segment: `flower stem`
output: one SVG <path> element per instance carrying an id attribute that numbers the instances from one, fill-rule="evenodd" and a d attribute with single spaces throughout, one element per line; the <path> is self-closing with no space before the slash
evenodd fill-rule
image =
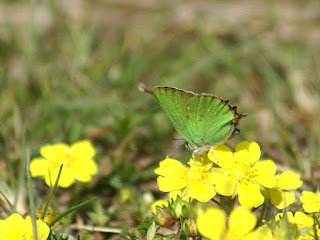
<path id="1" fill-rule="evenodd" d="M 262 225 L 262 221 L 265 214 L 266 207 L 267 203 L 264 203 L 262 208 L 261 213 L 257 222 L 257 225 L 256 226 L 258 227 Z"/>
<path id="2" fill-rule="evenodd" d="M 30 214 L 32 223 L 33 235 L 35 240 L 38 240 L 36 223 L 35 208 L 34 204 L 34 200 L 32 191 L 32 187 L 30 169 L 30 150 L 28 147 L 26 150 L 26 168 L 27 186 L 28 196 L 29 202 Z"/>
<path id="3" fill-rule="evenodd" d="M 179 227 L 175 237 L 174 240 L 179 240 L 179 239 L 181 232 L 181 228 Z"/>
<path id="4" fill-rule="evenodd" d="M 51 189 L 51 191 L 45 202 L 44 209 L 42 214 L 41 219 L 44 220 L 46 213 L 50 203 L 53 198 L 55 192 L 57 188 L 61 173 L 63 167 L 63 163 L 60 167 L 58 175 L 54 185 Z"/>

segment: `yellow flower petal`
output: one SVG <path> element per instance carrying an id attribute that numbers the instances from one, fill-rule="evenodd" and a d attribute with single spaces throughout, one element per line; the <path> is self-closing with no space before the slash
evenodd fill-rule
<path id="1" fill-rule="evenodd" d="M 265 161 L 260 161 L 255 164 L 254 166 L 255 168 L 259 173 L 266 172 L 271 175 L 274 175 L 276 172 L 276 167 L 275 163 L 271 160 L 263 160 Z"/>
<path id="2" fill-rule="evenodd" d="M 0 220 L 0 240 L 33 240 L 33 230 L 30 216 L 27 216 L 25 220 L 19 215 L 19 214 L 15 213 L 9 217 L 5 220 Z M 48 226 L 41 220 L 37 220 L 36 223 L 37 226 L 37 230 L 38 240 L 46 240 L 50 232 L 50 230 Z"/>
<path id="3" fill-rule="evenodd" d="M 237 161 L 247 165 L 252 165 L 260 159 L 261 154 L 259 145 L 255 142 L 250 142 L 244 141 L 242 142 L 241 142 L 236 146 L 234 156 L 236 160 Z"/>
<path id="4" fill-rule="evenodd" d="M 34 177 L 43 176 L 47 175 L 50 169 L 52 169 L 53 165 L 52 162 L 49 161 L 45 159 L 41 158 L 36 158 L 32 160 L 30 164 L 30 168 L 31 176 Z"/>
<path id="5" fill-rule="evenodd" d="M 4 220 L 0 220 L 0 239 L 3 240 L 11 239 L 14 240 L 18 240 L 23 239 L 24 231 L 24 220 L 19 214 L 15 213 Z"/>
<path id="6" fill-rule="evenodd" d="M 181 190 L 174 190 L 176 191 L 171 191 L 170 190 L 169 195 L 170 200 L 171 198 L 175 200 L 177 197 L 178 196 L 180 196 L 181 198 L 182 192 L 181 194 Z"/>
<path id="7" fill-rule="evenodd" d="M 83 182 L 89 182 L 91 179 L 93 174 L 94 176 L 97 172 L 97 166 L 94 160 L 90 159 L 85 159 L 87 160 L 82 160 L 72 163 L 71 167 L 72 173 L 77 180 Z"/>
<path id="8" fill-rule="evenodd" d="M 241 182 L 238 190 L 239 200 L 239 201 L 241 205 L 247 208 L 251 208 L 254 207 L 256 208 L 263 204 L 264 200 L 264 198 L 260 191 L 260 187 L 258 184 L 250 182 Z"/>
<path id="9" fill-rule="evenodd" d="M 61 175 L 61 178 L 59 180 L 59 186 L 63 188 L 67 188 L 71 186 L 75 180 L 73 176 L 72 177 L 70 170 L 68 175 L 65 171 L 65 174 Z"/>
<path id="10" fill-rule="evenodd" d="M 302 193 L 302 197 L 301 195 L 300 200 L 303 204 L 303 208 L 306 212 L 310 213 L 315 212 L 319 212 L 320 208 L 320 195 L 319 193 L 315 194 L 313 192 L 307 191 L 303 191 Z"/>
<path id="11" fill-rule="evenodd" d="M 208 208 L 205 213 L 197 218 L 196 223 L 198 231 L 205 237 L 211 239 L 218 240 L 222 239 L 224 232 L 225 234 L 226 227 L 225 223 L 226 221 L 226 217 L 225 213 L 221 210 L 216 208 Z"/>
<path id="12" fill-rule="evenodd" d="M 38 240 L 46 240 L 50 232 L 50 230 L 47 224 L 42 221 L 43 220 L 38 219 L 36 222 Z M 33 235 L 33 231 L 32 224 L 30 216 L 27 216 L 25 220 L 25 240 L 32 240 L 34 239 Z"/>
<path id="13" fill-rule="evenodd" d="M 212 179 L 215 186 L 215 190 L 220 194 L 224 196 L 230 196 L 234 193 L 235 189 L 235 185 L 236 181 L 234 176 L 230 176 L 225 174 L 225 173 L 218 169 L 216 170 L 214 170 L 210 175 Z"/>
<path id="14" fill-rule="evenodd" d="M 188 192 L 188 194 L 190 197 L 195 199 L 201 202 L 207 202 L 211 199 L 216 195 L 216 192 L 213 185 L 207 184 L 200 181 L 194 183 L 189 187 Z"/>
<path id="15" fill-rule="evenodd" d="M 292 223 L 293 223 L 297 224 L 298 228 L 312 227 L 314 223 L 314 221 L 312 217 L 310 217 L 304 213 L 300 211 L 299 211 L 294 214 L 294 218 L 292 219 Z"/>
<path id="16" fill-rule="evenodd" d="M 239 207 L 237 208 L 231 212 L 229 219 L 229 229 L 228 234 L 230 234 L 238 237 L 239 238 L 242 236 L 244 236 L 249 233 L 253 230 L 257 222 L 257 218 L 256 217 L 252 212 L 247 209 L 243 207 Z"/>
<path id="17" fill-rule="evenodd" d="M 74 178 L 72 173 L 70 169 L 64 168 L 63 168 L 59 179 L 58 186 L 62 187 L 63 188 L 67 188 L 71 186 L 75 179 Z M 54 169 L 54 170 L 49 172 L 51 173 L 45 176 L 45 181 L 48 186 L 53 186 L 56 180 L 58 175 L 59 169 Z M 51 176 L 51 180 L 50 178 Z"/>
<path id="18" fill-rule="evenodd" d="M 302 191 L 302 197 L 300 197 L 300 200 L 309 201 L 316 201 L 316 196 L 313 192 L 307 191 Z"/>
<path id="19" fill-rule="evenodd" d="M 277 187 L 281 189 L 287 189 L 285 190 L 291 189 L 295 189 L 299 188 L 302 184 L 302 182 L 300 179 L 300 175 L 298 174 L 296 174 L 290 171 L 285 171 L 278 176 L 277 180 Z"/>
<path id="20" fill-rule="evenodd" d="M 210 150 L 208 153 L 208 157 L 211 161 L 215 163 L 221 167 L 225 169 L 230 169 L 233 164 L 234 160 L 233 154 L 232 152 L 227 146 L 223 145 L 219 145 L 215 147 L 210 149 Z"/>
<path id="21" fill-rule="evenodd" d="M 157 182 L 160 190 L 164 192 L 169 192 L 182 189 L 183 188 L 187 186 L 187 179 L 178 179 L 175 177 L 164 177 L 160 176 L 157 178 Z"/>
<path id="22" fill-rule="evenodd" d="M 254 168 L 256 171 L 256 175 L 258 175 L 254 177 L 254 180 L 261 185 L 268 188 L 272 188 L 275 187 L 276 183 L 276 176 L 275 178 L 276 167 L 273 161 L 271 160 L 266 160 L 264 161 L 260 161 L 255 163 Z"/>
<path id="23" fill-rule="evenodd" d="M 62 160 L 68 157 L 70 148 L 69 147 L 69 146 L 65 144 L 59 143 L 60 144 L 48 145 L 47 145 L 41 148 L 40 151 L 41 155 L 45 158 L 51 161 L 51 160 L 54 161 L 62 159 Z"/>
<path id="24" fill-rule="evenodd" d="M 167 158 L 159 163 L 159 168 L 155 169 L 154 173 L 155 172 L 158 176 L 159 175 L 167 177 L 173 176 L 174 177 L 186 175 L 187 173 L 182 163 L 174 159 Z"/>
<path id="25" fill-rule="evenodd" d="M 276 208 L 281 209 L 285 208 L 292 204 L 294 202 L 295 198 L 295 197 L 294 193 L 290 192 L 283 191 L 273 189 L 269 190 L 271 201 L 271 202 Z"/>
<path id="26" fill-rule="evenodd" d="M 71 145 L 70 152 L 72 158 L 79 159 L 88 159 L 92 158 L 95 154 L 95 150 L 90 141 L 85 140 L 83 141 L 79 141 Z"/>

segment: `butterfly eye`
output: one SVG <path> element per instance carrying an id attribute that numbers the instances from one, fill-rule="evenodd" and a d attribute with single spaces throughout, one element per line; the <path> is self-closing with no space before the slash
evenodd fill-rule
<path id="1" fill-rule="evenodd" d="M 186 141 L 185 146 L 187 149 L 191 149 L 191 145 L 187 142 Z"/>
<path id="2" fill-rule="evenodd" d="M 240 130 L 236 128 L 235 128 L 232 133 L 231 136 L 231 138 L 240 134 Z"/>

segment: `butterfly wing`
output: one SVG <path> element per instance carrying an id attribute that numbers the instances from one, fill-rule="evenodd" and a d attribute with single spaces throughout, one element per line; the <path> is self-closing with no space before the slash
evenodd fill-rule
<path id="1" fill-rule="evenodd" d="M 220 143 L 224 143 L 228 139 L 232 133 L 234 126 L 235 113 L 233 109 L 228 102 L 221 99 L 213 95 L 205 94 L 196 94 L 189 100 L 186 107 L 187 111 L 186 118 L 186 122 L 187 132 L 193 137 L 195 146 L 213 146 Z"/>
<path id="2" fill-rule="evenodd" d="M 192 150 L 193 149 L 212 146 L 223 143 L 229 139 L 234 133 L 235 128 L 240 120 L 247 115 L 237 113 L 237 108 L 230 105 L 229 102 L 222 99 L 216 96 L 204 93 L 200 94 L 196 94 L 192 92 L 186 91 L 170 87 L 160 86 L 153 89 L 153 93 L 159 104 L 170 120 L 177 131 L 189 144 Z"/>
<path id="3" fill-rule="evenodd" d="M 158 87 L 153 88 L 153 92 L 155 97 L 163 111 L 164 111 L 174 127 L 181 136 L 190 144 L 194 145 L 193 136 L 189 133 L 187 125 L 187 120 L 186 113 L 188 103 L 195 94 L 191 92 L 187 92 L 175 88 L 158 86 Z"/>

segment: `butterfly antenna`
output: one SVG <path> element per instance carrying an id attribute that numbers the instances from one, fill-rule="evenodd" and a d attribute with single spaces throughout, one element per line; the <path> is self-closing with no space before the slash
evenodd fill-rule
<path id="1" fill-rule="evenodd" d="M 153 95 L 153 90 L 149 88 L 148 88 L 143 84 L 141 82 L 141 85 L 140 83 L 138 87 L 139 91 L 148 93 Z"/>
<path id="2" fill-rule="evenodd" d="M 185 143 L 187 142 L 183 141 L 182 144 L 181 144 L 177 146 L 168 154 L 166 158 L 169 158 L 170 156 L 171 155 L 179 148 L 183 145 L 187 144 Z"/>

